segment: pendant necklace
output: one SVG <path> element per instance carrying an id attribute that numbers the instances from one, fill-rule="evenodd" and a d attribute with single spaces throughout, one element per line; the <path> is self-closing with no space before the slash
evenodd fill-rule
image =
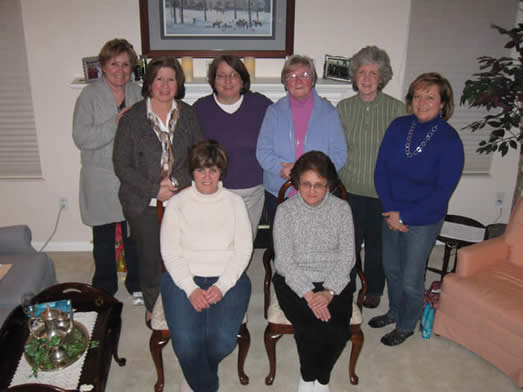
<path id="1" fill-rule="evenodd" d="M 413 134 L 416 127 L 416 120 L 413 120 L 407 135 L 405 146 L 405 153 L 408 158 L 412 158 L 412 157 L 421 153 L 428 143 L 438 128 L 438 124 L 434 125 L 431 129 L 425 136 L 425 137 L 421 142 L 415 149 L 412 153 L 410 147 Z"/>

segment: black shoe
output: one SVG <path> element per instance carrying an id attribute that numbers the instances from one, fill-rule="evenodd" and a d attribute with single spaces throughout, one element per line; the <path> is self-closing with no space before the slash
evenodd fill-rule
<path id="1" fill-rule="evenodd" d="M 394 330 L 387 334 L 382 337 L 381 340 L 382 343 L 388 346 L 395 346 L 403 343 L 406 339 L 412 335 L 413 335 L 413 331 L 407 332 L 403 332 L 396 329 L 394 329 Z"/>
<path id="2" fill-rule="evenodd" d="M 145 315 L 145 323 L 148 328 L 152 330 L 152 314 L 146 310 Z"/>
<path id="3" fill-rule="evenodd" d="M 386 315 L 377 316 L 372 318 L 368 323 L 368 325 L 372 328 L 381 328 L 387 326 L 387 325 L 395 323 L 395 320 L 394 320 L 387 315 L 389 314 L 384 314 Z"/>
<path id="4" fill-rule="evenodd" d="M 363 305 L 364 307 L 369 308 L 375 308 L 379 306 L 381 298 L 381 296 L 369 296 L 368 294 L 365 298 Z"/>

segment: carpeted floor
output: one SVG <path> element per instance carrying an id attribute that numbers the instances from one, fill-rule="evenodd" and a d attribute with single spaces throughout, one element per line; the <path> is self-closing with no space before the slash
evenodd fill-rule
<path id="1" fill-rule="evenodd" d="M 426 341 L 417 333 L 403 344 L 393 348 L 384 346 L 378 339 L 394 327 L 390 326 L 375 331 L 364 322 L 365 343 L 357 365 L 357 371 L 360 381 L 358 386 L 352 386 L 348 379 L 348 359 L 350 344 L 345 350 L 333 371 L 330 387 L 332 392 L 350 391 L 379 392 L 395 391 L 402 392 L 432 392 L 463 391 L 486 392 L 499 391 L 512 392 L 521 391 L 507 377 L 490 364 L 466 349 L 444 338 L 433 336 Z M 253 286 L 253 290 L 248 313 L 248 326 L 251 336 L 251 346 L 247 357 L 245 369 L 251 382 L 247 387 L 239 384 L 236 368 L 237 352 L 233 352 L 220 366 L 220 391 L 257 391 L 296 392 L 299 374 L 297 354 L 294 339 L 290 336 L 283 336 L 277 345 L 277 357 L 278 363 L 276 377 L 273 386 L 266 386 L 263 381 L 268 371 L 268 362 L 263 342 L 263 333 L 266 323 L 263 317 L 263 266 L 261 260 L 263 250 L 258 249 L 248 270 Z M 133 305 L 129 294 L 122 287 L 115 296 L 124 303 L 122 332 L 119 348 L 120 355 L 127 358 L 127 366 L 119 367 L 113 360 L 106 390 L 110 392 L 137 392 L 152 391 L 157 376 L 149 351 L 148 343 L 150 334 L 144 323 L 144 307 Z M 90 283 L 94 268 L 91 254 L 85 252 L 49 253 L 56 265 L 57 277 L 60 282 L 75 281 Z M 179 391 L 181 373 L 170 343 L 164 350 L 164 361 L 166 377 L 165 392 Z M 365 321 L 388 310 L 386 296 L 377 309 L 365 309 L 363 314 Z M 436 247 L 431 257 L 431 264 L 441 265 L 442 248 Z M 428 284 L 439 277 L 429 272 L 426 279 Z"/>

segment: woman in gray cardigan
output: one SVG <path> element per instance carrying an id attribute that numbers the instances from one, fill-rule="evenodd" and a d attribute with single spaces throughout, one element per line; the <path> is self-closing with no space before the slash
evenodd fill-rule
<path id="1" fill-rule="evenodd" d="M 95 264 L 95 272 L 92 282 L 93 286 L 104 290 L 113 296 L 118 288 L 115 255 L 115 231 L 117 223 L 121 223 L 126 262 L 128 271 L 125 285 L 130 294 L 140 291 L 135 240 L 129 234 L 118 196 L 119 181 L 114 172 L 112 160 L 113 143 L 119 121 L 124 113 L 135 103 L 141 99 L 140 86 L 130 81 L 130 75 L 136 64 L 137 56 L 131 44 L 124 39 L 114 39 L 107 42 L 102 48 L 98 57 L 103 73 L 100 78 L 83 89 L 76 103 L 73 121 L 73 140 L 81 152 L 80 195 L 80 210 L 83 223 L 92 227 L 93 235 L 93 253 Z"/>
<path id="2" fill-rule="evenodd" d="M 145 99 L 136 104 L 120 121 L 115 139 L 113 157 L 115 172 L 121 182 L 119 196 L 126 217 L 137 240 L 140 279 L 146 310 L 146 323 L 148 327 L 154 304 L 159 294 L 162 271 L 162 263 L 160 251 L 160 226 L 157 214 L 157 203 L 163 202 L 165 206 L 169 199 L 179 190 L 191 184 L 191 180 L 187 159 L 190 148 L 202 138 L 197 115 L 193 108 L 180 100 L 185 94 L 185 78 L 179 62 L 174 57 L 160 56 L 151 61 L 144 79 L 142 93 Z"/>

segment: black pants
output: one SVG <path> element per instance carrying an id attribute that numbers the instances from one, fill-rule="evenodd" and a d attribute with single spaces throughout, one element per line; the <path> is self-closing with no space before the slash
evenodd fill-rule
<path id="1" fill-rule="evenodd" d="M 382 296 L 385 283 L 385 278 L 382 259 L 382 232 L 383 212 L 380 200 L 376 198 L 361 196 L 348 193 L 348 201 L 352 211 L 354 225 L 356 253 L 357 258 L 361 263 L 361 248 L 363 243 L 365 243 L 364 252 L 365 252 L 364 265 L 364 271 L 368 284 L 367 296 Z"/>
<path id="2" fill-rule="evenodd" d="M 144 299 L 144 303 L 147 310 L 152 312 L 155 303 L 160 292 L 160 285 L 162 273 L 162 260 L 160 250 L 160 224 L 158 219 L 156 207 L 146 207 L 140 216 L 129 218 L 129 222 L 136 238 L 139 268 L 140 274 L 139 274 L 141 289 Z"/>
<path id="3" fill-rule="evenodd" d="M 331 371 L 346 345 L 347 340 L 351 337 L 349 322 L 352 314 L 352 299 L 355 286 L 352 279 L 344 290 L 333 298 L 328 308 L 331 314 L 331 318 L 327 323 L 317 319 L 307 304 L 306 300 L 297 296 L 295 292 L 288 286 L 282 276 L 275 274 L 273 280 L 275 290 L 280 306 L 284 313 L 295 329 L 295 337 L 300 363 L 301 375 L 304 381 L 312 381 L 316 380 L 325 385 L 329 383 Z M 314 283 L 316 291 L 323 290 L 322 283 Z"/>
<path id="4" fill-rule="evenodd" d="M 276 210 L 277 210 L 278 202 L 277 197 L 273 195 L 269 192 L 265 191 L 265 205 L 264 205 L 266 212 L 268 220 L 268 223 L 270 227 L 270 233 L 271 247 L 273 243 L 273 239 L 272 235 L 275 216 Z"/>
<path id="5" fill-rule="evenodd" d="M 103 290 L 112 295 L 116 293 L 118 288 L 116 262 L 115 239 L 116 223 L 111 223 L 92 227 L 93 235 L 93 253 L 95 264 L 95 273 L 92 280 L 92 285 Z M 141 291 L 139 281 L 138 263 L 136 245 L 134 235 L 128 236 L 127 221 L 120 222 L 122 229 L 122 235 L 124 247 L 127 270 L 125 285 L 130 294 L 136 291 Z"/>

